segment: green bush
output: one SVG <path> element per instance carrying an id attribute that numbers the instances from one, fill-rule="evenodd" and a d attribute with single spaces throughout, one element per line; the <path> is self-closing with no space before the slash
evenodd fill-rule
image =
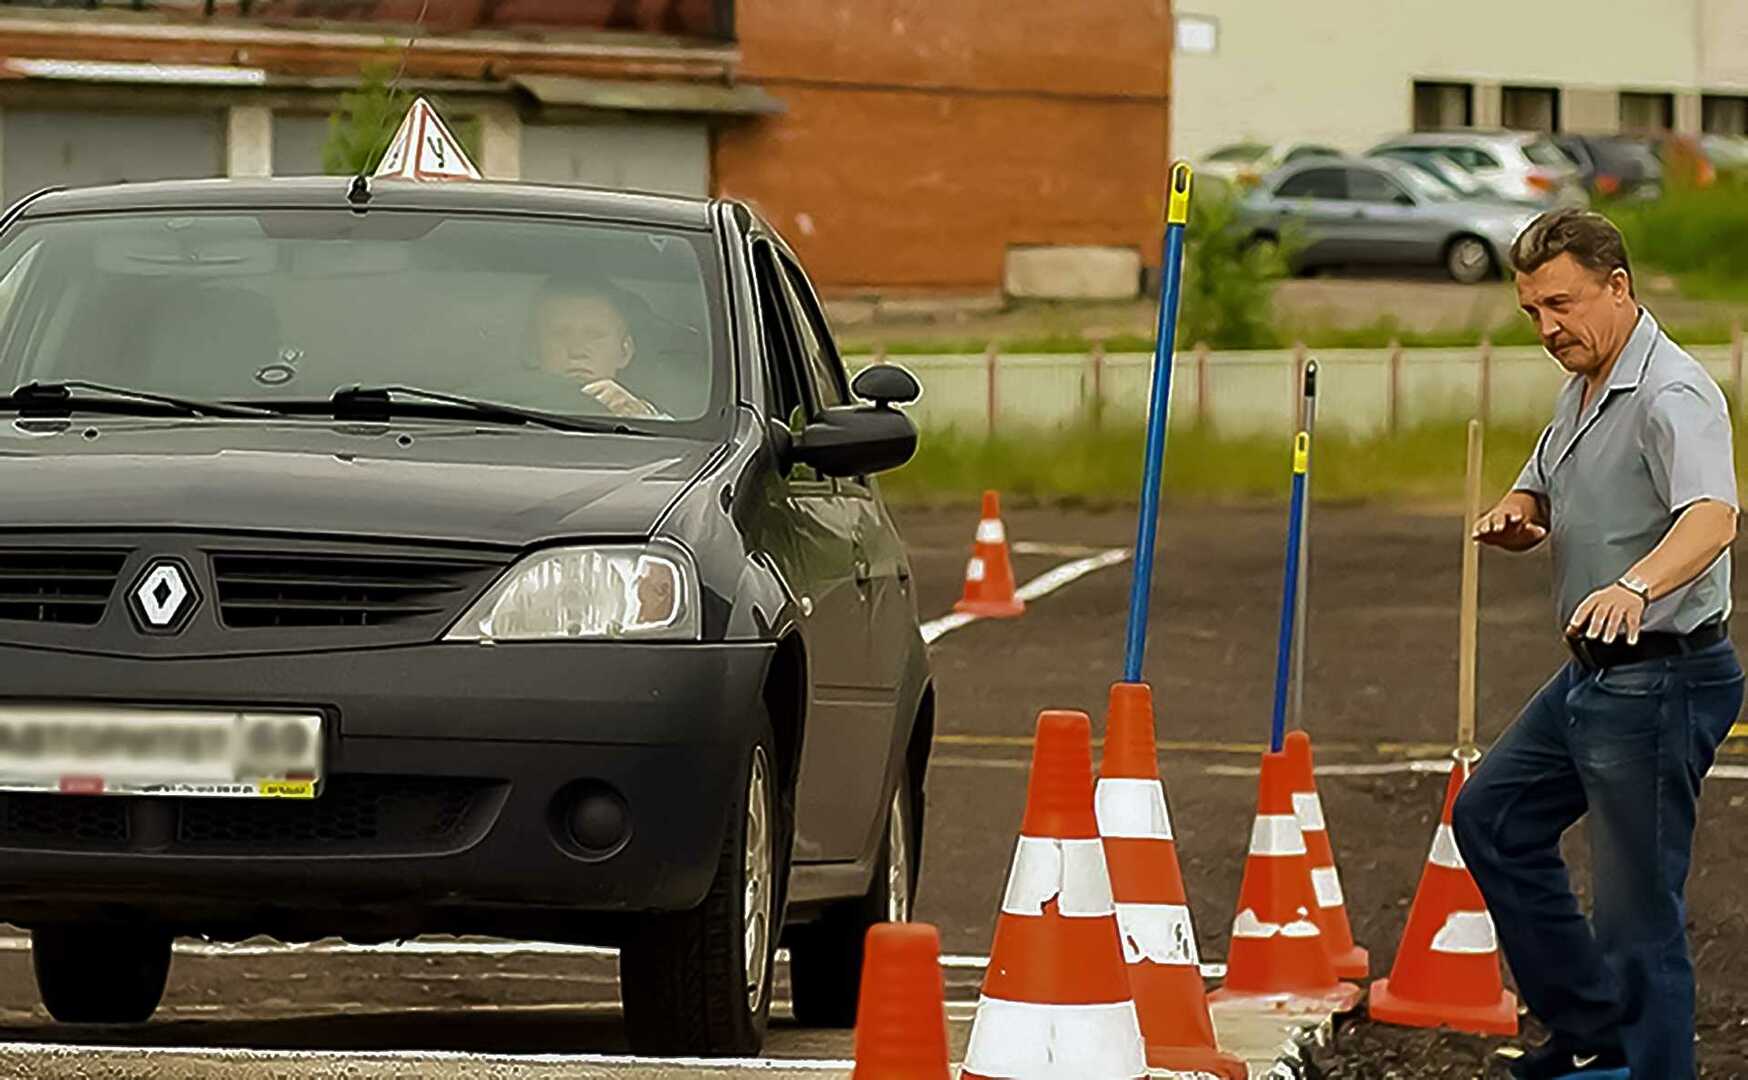
<path id="1" fill-rule="evenodd" d="M 1648 203 L 1614 203 L 1605 211 L 1622 231 L 1636 270 L 1654 268 L 1676 276 L 1687 294 L 1702 297 L 1740 298 L 1748 294 L 1748 189 L 1734 184 L 1721 184 L 1705 189 L 1673 188 L 1660 200 Z"/>
<path id="2" fill-rule="evenodd" d="M 1226 187 L 1209 184 L 1198 190 L 1192 204 L 1190 226 L 1187 233 L 1177 340 L 1182 348 L 1201 341 L 1215 348 L 1238 349 L 1270 348 L 1280 345 L 1272 308 L 1274 285 L 1285 274 L 1287 254 L 1280 244 L 1252 245 L 1237 223 L 1237 200 Z M 1282 241 L 1290 249 L 1291 238 Z"/>
<path id="3" fill-rule="evenodd" d="M 386 64 L 371 64 L 362 69 L 362 80 L 359 88 L 342 94 L 339 111 L 329 117 L 329 136 L 322 150 L 324 170 L 331 175 L 351 175 L 368 174 L 377 166 L 413 101 L 414 96 L 393 86 L 393 68 Z M 479 161 L 480 124 L 477 118 L 459 118 L 448 115 L 440 108 L 439 113 L 473 161 Z"/>

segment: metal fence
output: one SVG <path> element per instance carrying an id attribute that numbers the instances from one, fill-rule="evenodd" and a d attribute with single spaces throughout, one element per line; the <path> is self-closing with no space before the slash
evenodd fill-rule
<path id="1" fill-rule="evenodd" d="M 1315 358 L 1319 365 L 1318 426 L 1360 436 L 1382 434 L 1421 424 L 1478 417 L 1491 424 L 1533 426 L 1544 424 L 1565 374 L 1540 347 L 1495 348 L 1487 345 L 1469 348 L 1212 352 L 1202 349 L 1178 353 L 1173 362 L 1172 425 L 1200 425 L 1229 435 L 1272 434 L 1289 428 L 1297 414 L 1303 362 Z M 1018 433 L 1083 424 L 1133 425 L 1144 421 L 1152 363 L 1151 353 L 1001 354 L 993 349 L 981 355 L 908 355 L 889 358 L 915 373 L 924 386 L 923 398 L 910 410 L 921 428 L 976 433 Z M 1743 392 L 1743 342 L 1688 348 L 1738 403 Z M 885 356 L 850 357 L 852 368 L 886 360 Z"/>

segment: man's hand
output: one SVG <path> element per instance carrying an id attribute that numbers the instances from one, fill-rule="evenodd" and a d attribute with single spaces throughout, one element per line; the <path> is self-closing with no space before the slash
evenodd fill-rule
<path id="1" fill-rule="evenodd" d="M 615 416 L 628 417 L 659 418 L 663 415 L 649 403 L 630 391 L 613 379 L 602 379 L 583 385 L 582 390 L 599 401 Z"/>
<path id="2" fill-rule="evenodd" d="M 1646 606 L 1645 598 L 1617 583 L 1593 592 L 1579 605 L 1565 631 L 1568 638 L 1581 636 L 1600 640 L 1606 644 L 1612 644 L 1618 634 L 1623 634 L 1628 645 L 1637 644 Z"/>
<path id="3" fill-rule="evenodd" d="M 1535 520 L 1539 508 L 1535 497 L 1526 492 L 1511 492 L 1492 509 L 1482 515 L 1475 524 L 1472 537 L 1477 542 L 1515 552 L 1527 551 L 1539 544 L 1547 537 L 1547 527 Z"/>

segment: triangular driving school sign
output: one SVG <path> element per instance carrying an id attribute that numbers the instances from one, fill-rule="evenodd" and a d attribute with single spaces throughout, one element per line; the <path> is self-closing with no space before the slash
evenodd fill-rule
<path id="1" fill-rule="evenodd" d="M 459 142 L 427 101 L 422 97 L 414 101 L 373 175 L 376 179 L 402 179 L 422 181 L 481 180 L 482 176 Z"/>

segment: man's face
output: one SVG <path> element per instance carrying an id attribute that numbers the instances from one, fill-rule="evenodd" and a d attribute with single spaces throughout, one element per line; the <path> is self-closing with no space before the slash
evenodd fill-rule
<path id="1" fill-rule="evenodd" d="M 602 296 L 584 294 L 572 296 L 553 296 L 543 301 L 539 313 L 541 366 L 548 371 L 570 377 L 583 384 L 614 378 L 631 361 L 635 349 L 627 324 L 610 300 Z"/>
<path id="2" fill-rule="evenodd" d="M 1637 304 L 1630 292 L 1628 274 L 1619 268 L 1605 277 L 1581 265 L 1569 254 L 1561 254 L 1530 273 L 1518 273 L 1516 283 L 1520 305 L 1535 325 L 1545 348 L 1564 369 L 1579 375 L 1593 373 L 1617 353 L 1624 341 L 1621 329 L 1636 320 Z"/>

